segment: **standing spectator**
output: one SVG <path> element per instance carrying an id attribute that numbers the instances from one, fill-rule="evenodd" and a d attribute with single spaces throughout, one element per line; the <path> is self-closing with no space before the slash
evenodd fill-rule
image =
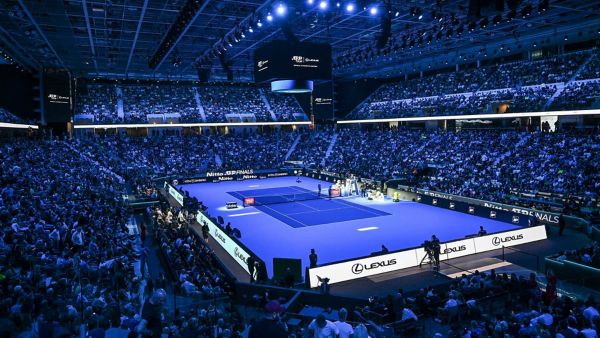
<path id="1" fill-rule="evenodd" d="M 559 236 L 562 236 L 565 228 L 566 227 L 566 223 L 565 219 L 564 214 L 561 213 L 559 217 Z"/>
<path id="2" fill-rule="evenodd" d="M 150 331 L 148 336 L 155 338 L 161 336 L 162 332 L 162 311 L 163 305 L 166 301 L 167 294 L 164 289 L 156 289 L 153 293 L 149 300 L 144 303 L 142 310 L 142 319 L 147 320 L 146 328 Z"/>
<path id="3" fill-rule="evenodd" d="M 352 337 L 354 336 L 354 332 L 353 328 L 351 324 L 346 323 L 347 315 L 348 314 L 346 309 L 345 308 L 341 308 L 338 312 L 339 321 L 333 322 L 339 331 L 339 338 L 347 338 Z"/>
<path id="4" fill-rule="evenodd" d="M 313 332 L 313 338 L 334 338 L 341 333 L 340 332 L 335 324 L 325 318 L 323 314 L 320 314 L 309 324 L 308 329 Z"/>

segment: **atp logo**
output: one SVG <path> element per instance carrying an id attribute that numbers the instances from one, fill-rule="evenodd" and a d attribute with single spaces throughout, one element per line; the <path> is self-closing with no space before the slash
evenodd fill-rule
<path id="1" fill-rule="evenodd" d="M 292 56 L 292 61 L 294 61 L 296 63 L 304 63 L 304 57 L 302 56 Z"/>

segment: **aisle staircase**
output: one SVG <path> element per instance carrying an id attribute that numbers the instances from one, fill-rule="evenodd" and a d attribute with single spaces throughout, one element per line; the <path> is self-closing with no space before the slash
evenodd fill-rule
<path id="1" fill-rule="evenodd" d="M 560 96 L 566 86 L 566 83 L 558 83 L 560 84 L 556 84 L 557 89 L 555 93 L 550 97 L 544 106 L 543 110 L 547 110 L 552 104 L 555 99 L 556 98 Z"/>
<path id="2" fill-rule="evenodd" d="M 270 104 L 262 88 L 259 88 L 259 91 L 261 99 L 265 105 L 273 121 L 277 121 L 278 120 L 276 115 L 272 109 Z"/>
<path id="3" fill-rule="evenodd" d="M 124 111 L 123 96 L 123 92 L 121 88 L 121 87 L 116 86 L 115 88 L 117 99 L 117 116 L 121 119 L 125 118 L 124 117 Z"/>
<path id="4" fill-rule="evenodd" d="M 201 116 L 203 122 L 207 122 L 207 120 L 205 112 L 202 104 L 201 101 L 200 95 L 197 87 L 195 87 L 193 88 L 194 92 L 194 95 L 197 107 L 198 110 Z"/>
<path id="5" fill-rule="evenodd" d="M 288 151 L 285 156 L 284 161 L 287 161 L 291 155 L 294 151 L 301 139 L 301 134 L 298 134 L 298 135 L 290 147 Z"/>
<path id="6" fill-rule="evenodd" d="M 215 163 L 218 168 L 222 167 L 223 162 L 221 158 L 218 154 L 215 154 Z"/>
<path id="7" fill-rule="evenodd" d="M 323 159 L 321 161 L 320 165 L 323 166 L 325 165 L 326 160 L 330 155 L 337 141 L 338 135 L 339 135 L 338 133 L 334 133 L 332 137 L 328 148 Z"/>

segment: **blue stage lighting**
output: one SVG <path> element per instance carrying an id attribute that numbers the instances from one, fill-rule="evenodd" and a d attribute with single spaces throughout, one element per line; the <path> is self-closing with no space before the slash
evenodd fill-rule
<path id="1" fill-rule="evenodd" d="M 286 15 L 287 9 L 285 5 L 280 3 L 277 7 L 276 9 L 276 13 L 280 16 Z"/>
<path id="2" fill-rule="evenodd" d="M 378 13 L 378 9 L 377 6 L 372 6 L 369 11 L 371 15 L 376 15 Z"/>
<path id="3" fill-rule="evenodd" d="M 352 11 L 353 13 L 355 9 L 355 5 L 352 3 L 350 3 L 346 5 L 346 11 L 351 13 Z"/>
<path id="4" fill-rule="evenodd" d="M 269 13 L 266 18 L 267 20 L 267 21 L 271 22 L 273 20 L 273 16 Z"/>
<path id="5" fill-rule="evenodd" d="M 328 5 L 328 2 L 324 0 L 321 0 L 319 4 L 319 8 L 323 10 L 327 9 Z"/>

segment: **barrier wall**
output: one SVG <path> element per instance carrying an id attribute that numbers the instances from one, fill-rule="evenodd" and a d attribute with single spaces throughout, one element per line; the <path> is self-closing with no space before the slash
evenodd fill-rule
<path id="1" fill-rule="evenodd" d="M 252 179 L 261 179 L 285 176 L 292 174 L 287 171 L 276 169 L 255 170 L 251 169 L 246 169 L 244 170 L 233 170 L 217 172 L 207 172 L 203 175 L 191 178 L 185 178 L 181 180 L 182 184 L 207 183 L 215 182 L 230 181 Z"/>
<path id="2" fill-rule="evenodd" d="M 201 225 L 205 223 L 209 226 L 209 235 L 245 270 L 248 274 L 250 273 L 248 268 L 247 259 L 249 256 L 253 256 L 257 262 L 260 262 L 260 269 L 264 269 L 263 273 L 266 277 L 266 267 L 263 261 L 255 255 L 251 253 L 249 249 L 246 248 L 228 235 L 208 217 L 199 211 L 196 216 L 197 222 Z M 260 272 L 258 268 L 254 272 L 254 278 L 258 279 Z"/>
<path id="3" fill-rule="evenodd" d="M 329 284 L 332 284 L 398 270 L 417 266 L 426 254 L 424 248 L 412 248 L 376 256 L 370 256 L 323 265 L 309 270 L 308 275 L 310 287 L 317 287 L 319 278 L 329 278 Z M 497 233 L 483 236 L 442 243 L 440 259 L 445 260 L 493 250 L 505 247 L 518 245 L 541 240 L 548 238 L 544 226 L 533 227 Z"/>
<path id="4" fill-rule="evenodd" d="M 184 204 L 184 196 L 175 188 L 170 184 L 168 184 L 168 193 L 178 202 L 180 206 L 183 206 Z"/>
<path id="5" fill-rule="evenodd" d="M 560 215 L 556 213 L 526 208 L 471 198 L 454 195 L 438 192 L 425 190 L 401 185 L 398 185 L 398 189 L 387 189 L 391 191 L 398 191 L 401 199 L 410 200 L 414 199 L 417 201 L 422 202 L 429 201 L 435 198 L 439 201 L 443 200 L 448 202 L 460 202 L 475 207 L 482 207 L 494 210 L 507 212 L 526 219 L 530 217 L 535 217 L 539 224 L 547 224 L 558 225 Z"/>

